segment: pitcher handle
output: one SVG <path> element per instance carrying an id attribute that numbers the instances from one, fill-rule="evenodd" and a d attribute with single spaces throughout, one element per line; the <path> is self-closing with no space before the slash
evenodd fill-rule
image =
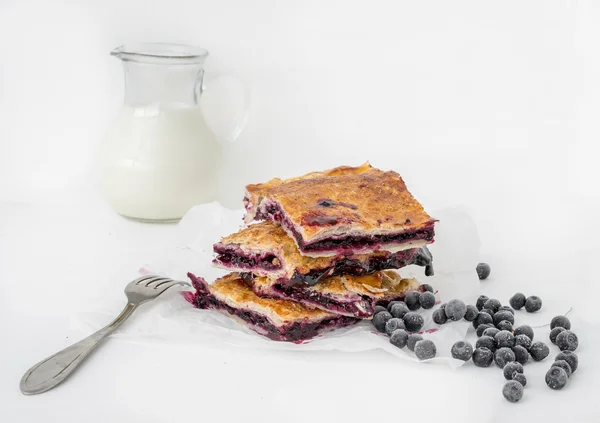
<path id="1" fill-rule="evenodd" d="M 241 87 L 242 99 L 242 111 L 237 113 L 233 120 L 233 128 L 220 135 L 216 134 L 218 139 L 228 142 L 233 142 L 239 137 L 247 122 L 251 103 L 250 100 L 250 92 L 249 85 L 241 78 L 231 74 L 225 73 L 203 72 L 202 79 L 199 89 L 201 94 L 207 89 L 207 85 L 210 87 L 216 80 L 228 78 L 237 81 Z"/>

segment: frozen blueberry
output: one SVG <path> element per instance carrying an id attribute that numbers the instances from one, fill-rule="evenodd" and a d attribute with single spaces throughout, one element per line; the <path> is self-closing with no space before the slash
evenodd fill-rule
<path id="1" fill-rule="evenodd" d="M 537 341 L 532 344 L 530 349 L 529 351 L 532 357 L 535 361 L 541 361 L 546 358 L 549 354 L 549 350 L 548 346 L 544 343 L 540 341 Z"/>
<path id="2" fill-rule="evenodd" d="M 575 372 L 578 366 L 578 356 L 574 352 L 566 350 L 561 352 L 556 356 L 555 360 L 564 360 L 570 365 L 572 372 Z"/>
<path id="3" fill-rule="evenodd" d="M 428 291 L 421 293 L 419 300 L 421 307 L 425 309 L 430 309 L 434 307 L 436 299 L 435 298 L 434 294 Z"/>
<path id="4" fill-rule="evenodd" d="M 484 280 L 490 275 L 491 271 L 489 264 L 485 263 L 479 263 L 476 267 L 476 269 L 478 276 L 480 280 Z"/>
<path id="5" fill-rule="evenodd" d="M 506 380 L 513 380 L 514 378 L 515 373 L 521 373 L 521 375 L 524 371 L 522 364 L 519 363 L 515 361 L 506 364 L 503 369 L 503 373 Z"/>
<path id="6" fill-rule="evenodd" d="M 393 317 L 399 318 L 403 318 L 405 314 L 409 312 L 409 310 L 406 304 L 402 301 L 395 302 L 390 309 L 390 313 L 391 313 Z"/>
<path id="7" fill-rule="evenodd" d="M 527 336 L 532 340 L 534 339 L 534 332 L 532 328 L 528 325 L 522 325 L 514 329 L 514 335 L 516 336 L 522 334 L 526 335 Z"/>
<path id="8" fill-rule="evenodd" d="M 472 357 L 473 353 L 473 348 L 471 344 L 465 341 L 458 341 L 451 347 L 451 354 L 453 358 L 465 361 L 467 361 Z"/>
<path id="9" fill-rule="evenodd" d="M 526 335 L 522 334 L 515 336 L 515 346 L 521 346 L 528 350 L 530 349 L 532 342 L 530 338 Z"/>
<path id="10" fill-rule="evenodd" d="M 409 350 L 414 352 L 415 346 L 417 342 L 423 340 L 422 336 L 417 334 L 410 334 L 407 340 L 407 347 Z"/>
<path id="11" fill-rule="evenodd" d="M 504 397 L 510 402 L 518 402 L 522 398 L 524 389 L 522 384 L 515 380 L 511 380 L 506 383 L 503 388 L 502 392 Z"/>
<path id="12" fill-rule="evenodd" d="M 373 317 L 372 322 L 375 328 L 380 332 L 385 332 L 385 326 L 388 320 L 389 320 L 393 317 L 389 312 L 385 311 L 381 311 Z"/>
<path id="13" fill-rule="evenodd" d="M 483 309 L 485 302 L 489 299 L 488 297 L 484 295 L 480 295 L 477 300 L 476 302 L 476 306 L 479 311 Z"/>
<path id="14" fill-rule="evenodd" d="M 570 351 L 575 351 L 578 346 L 578 339 L 577 335 L 569 330 L 566 330 L 559 333 L 556 338 L 556 344 L 561 351 L 569 350 Z"/>
<path id="15" fill-rule="evenodd" d="M 420 284 L 419 290 L 422 292 L 429 292 L 433 293 L 434 292 L 433 287 L 429 284 L 422 284 L 421 286 Z"/>
<path id="16" fill-rule="evenodd" d="M 403 329 L 398 329 L 393 332 L 392 333 L 390 337 L 390 343 L 394 345 L 399 348 L 403 348 L 407 345 L 407 341 L 409 337 L 409 334 Z"/>
<path id="17" fill-rule="evenodd" d="M 484 335 L 477 339 L 475 346 L 475 348 L 479 348 L 484 347 L 492 351 L 492 352 L 496 350 L 496 346 L 495 342 L 493 338 L 489 336 Z"/>
<path id="18" fill-rule="evenodd" d="M 494 354 L 494 360 L 497 365 L 502 368 L 509 362 L 515 361 L 515 355 L 511 348 L 503 347 L 496 350 Z"/>
<path id="19" fill-rule="evenodd" d="M 572 370 L 570 366 L 567 361 L 563 360 L 557 360 L 550 366 L 553 367 L 560 367 L 564 369 L 567 374 L 568 377 L 570 377 L 572 373 Z"/>
<path id="20" fill-rule="evenodd" d="M 484 307 L 485 308 L 490 309 L 495 313 L 498 311 L 501 305 L 500 301 L 496 299 L 489 299 L 485 302 Z"/>
<path id="21" fill-rule="evenodd" d="M 503 331 L 507 331 L 512 332 L 513 330 L 513 326 L 511 322 L 506 320 L 504 320 L 500 322 L 495 326 L 500 330 Z"/>
<path id="22" fill-rule="evenodd" d="M 446 304 L 447 303 L 443 303 L 439 305 L 439 308 L 445 310 Z"/>
<path id="23" fill-rule="evenodd" d="M 493 338 L 500 330 L 494 327 L 490 328 L 487 328 L 483 333 L 484 336 L 489 336 Z"/>
<path id="24" fill-rule="evenodd" d="M 435 344 L 430 340 L 421 340 L 416 343 L 414 351 L 416 356 L 419 360 L 425 360 L 433 358 L 436 356 L 437 350 Z"/>
<path id="25" fill-rule="evenodd" d="M 509 302 L 510 306 L 516 310 L 520 310 L 521 308 L 525 306 L 526 300 L 526 298 L 524 294 L 519 292 L 519 293 L 514 294 L 509 300 Z"/>
<path id="26" fill-rule="evenodd" d="M 376 305 L 374 308 L 374 315 L 378 314 L 378 313 L 383 311 L 387 311 L 388 310 L 384 307 L 380 305 Z"/>
<path id="27" fill-rule="evenodd" d="M 551 329 L 553 329 L 557 327 L 562 327 L 567 330 L 571 330 L 571 325 L 570 321 L 567 317 L 560 315 L 559 316 L 555 316 L 551 321 L 550 325 Z"/>
<path id="28" fill-rule="evenodd" d="M 550 332 L 549 337 L 550 341 L 554 344 L 556 344 L 556 339 L 558 335 L 559 334 L 563 331 L 567 330 L 566 329 L 562 327 L 554 327 Z"/>
<path id="29" fill-rule="evenodd" d="M 466 312 L 466 305 L 462 300 L 458 299 L 453 299 L 448 302 L 445 307 L 445 312 L 448 319 L 455 321 L 459 321 L 465 316 Z"/>
<path id="30" fill-rule="evenodd" d="M 526 348 L 520 345 L 515 345 L 512 349 L 512 350 L 515 355 L 515 360 L 521 364 L 523 365 L 527 363 L 529 359 L 529 353 Z"/>
<path id="31" fill-rule="evenodd" d="M 490 309 L 486 308 L 484 308 L 479 312 L 481 313 L 485 313 L 489 314 L 493 319 L 494 313 L 494 311 Z"/>
<path id="32" fill-rule="evenodd" d="M 423 317 L 419 314 L 415 312 L 408 312 L 403 318 L 405 326 L 407 331 L 412 332 L 419 332 L 424 325 L 424 321 Z"/>
<path id="33" fill-rule="evenodd" d="M 480 312 L 477 317 L 473 322 L 473 326 L 477 329 L 480 325 L 484 324 L 488 324 L 493 327 L 492 322 L 493 324 L 493 319 L 490 315 L 486 313 Z"/>
<path id="34" fill-rule="evenodd" d="M 481 348 L 477 348 L 474 350 L 472 358 L 475 365 L 479 367 L 489 367 L 492 362 L 494 358 L 493 352 L 487 348 L 483 347 Z"/>
<path id="35" fill-rule="evenodd" d="M 526 377 L 521 373 L 516 373 L 513 378 L 513 380 L 518 382 L 524 387 L 526 386 L 527 382 Z"/>
<path id="36" fill-rule="evenodd" d="M 439 308 L 433 312 L 432 318 L 435 324 L 441 325 L 447 322 L 447 317 L 444 310 L 445 309 Z"/>
<path id="37" fill-rule="evenodd" d="M 536 296 L 528 296 L 525 303 L 525 308 L 527 312 L 535 312 L 541 309 L 542 305 L 542 299 Z"/>
<path id="38" fill-rule="evenodd" d="M 502 305 L 499 309 L 499 311 L 505 310 L 509 312 L 514 315 L 514 310 L 513 308 L 508 306 Z"/>
<path id="39" fill-rule="evenodd" d="M 477 317 L 479 312 L 475 306 L 470 304 L 466 306 L 466 312 L 464 318 L 466 320 L 470 322 L 474 321 Z"/>
<path id="40" fill-rule="evenodd" d="M 558 390 L 562 389 L 566 385 L 568 378 L 568 376 L 564 369 L 560 367 L 551 367 L 546 374 L 545 379 L 546 383 L 551 389 Z"/>
<path id="41" fill-rule="evenodd" d="M 494 324 L 497 325 L 502 321 L 508 321 L 512 324 L 514 324 L 514 315 L 508 311 L 506 310 L 499 310 L 499 311 L 495 313 L 493 317 L 494 321 Z"/>
<path id="42" fill-rule="evenodd" d="M 496 344 L 496 347 L 499 348 L 505 347 L 512 348 L 515 344 L 514 335 L 510 332 L 506 330 L 502 330 L 494 336 L 494 340 Z"/>
<path id="43" fill-rule="evenodd" d="M 409 291 L 406 295 L 404 299 L 404 301 L 410 310 L 414 311 L 420 308 L 420 304 L 419 300 L 421 293 L 417 291 L 412 290 L 414 291 Z"/>
<path id="44" fill-rule="evenodd" d="M 484 331 L 489 328 L 493 328 L 492 324 L 482 324 L 477 327 L 476 332 L 477 336 L 480 337 L 482 336 Z"/>
<path id="45" fill-rule="evenodd" d="M 385 327 L 385 332 L 389 335 L 391 335 L 395 330 L 400 329 L 406 329 L 405 326 L 403 319 L 395 318 L 391 318 L 386 322 Z"/>

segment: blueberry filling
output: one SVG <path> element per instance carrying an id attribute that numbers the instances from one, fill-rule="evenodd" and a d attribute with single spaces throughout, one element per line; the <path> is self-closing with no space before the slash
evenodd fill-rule
<path id="1" fill-rule="evenodd" d="M 215 245 L 214 250 L 217 255 L 215 262 L 222 264 L 228 267 L 232 267 L 248 269 L 259 267 L 266 270 L 277 270 L 281 268 L 280 260 L 273 254 L 253 255 L 248 255 L 242 252 L 241 249 L 231 248 L 224 248 L 216 246 Z"/>

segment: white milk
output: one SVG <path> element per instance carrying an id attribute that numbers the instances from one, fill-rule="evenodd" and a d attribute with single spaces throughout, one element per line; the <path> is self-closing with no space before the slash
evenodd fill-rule
<path id="1" fill-rule="evenodd" d="M 100 152 L 99 163 L 100 187 L 111 206 L 120 214 L 137 219 L 154 220 L 174 220 L 182 217 L 193 205 L 213 201 L 215 197 L 217 171 L 220 158 L 220 148 L 214 135 L 207 125 L 199 107 L 180 104 L 153 103 L 139 106 L 125 105 L 110 130 Z"/>

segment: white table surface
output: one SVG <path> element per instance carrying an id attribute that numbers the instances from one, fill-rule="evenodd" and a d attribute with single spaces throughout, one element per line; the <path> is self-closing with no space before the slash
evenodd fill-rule
<path id="1" fill-rule="evenodd" d="M 554 249 L 541 239 L 540 249 L 525 255 L 496 254 L 484 245 L 484 258 L 492 264 L 493 274 L 482 286 L 482 292 L 505 301 L 519 288 L 546 298 L 564 298 L 565 304 L 573 305 L 572 324 L 580 337 L 580 368 L 563 391 L 553 392 L 544 385 L 543 376 L 558 349 L 551 345 L 551 356 L 543 362 L 526 364 L 525 371 L 528 382 L 522 402 L 510 405 L 502 396 L 503 376 L 498 368 L 479 369 L 469 364 L 455 371 L 441 365 L 414 364 L 379 351 L 367 353 L 299 352 L 247 350 L 210 345 L 182 346 L 109 339 L 70 379 L 56 389 L 32 398 L 21 395 L 17 386 L 22 375 L 32 364 L 78 340 L 84 335 L 70 329 L 70 319 L 102 296 L 123 302 L 122 289 L 149 255 L 174 241 L 174 225 L 141 224 L 116 216 L 94 195 L 78 194 L 67 201 L 60 198 L 46 204 L 0 203 L 0 323 L 1 327 L 0 392 L 0 422 L 62 421 L 110 422 L 131 421 L 159 422 L 200 421 L 317 421 L 344 422 L 389 420 L 507 422 L 525 421 L 600 422 L 600 409 L 594 402 L 599 393 L 598 348 L 598 318 L 589 305 L 597 305 L 597 278 L 591 271 L 597 249 L 591 240 L 579 233 L 577 245 Z M 537 330 L 536 337 L 547 339 L 548 330 Z"/>

